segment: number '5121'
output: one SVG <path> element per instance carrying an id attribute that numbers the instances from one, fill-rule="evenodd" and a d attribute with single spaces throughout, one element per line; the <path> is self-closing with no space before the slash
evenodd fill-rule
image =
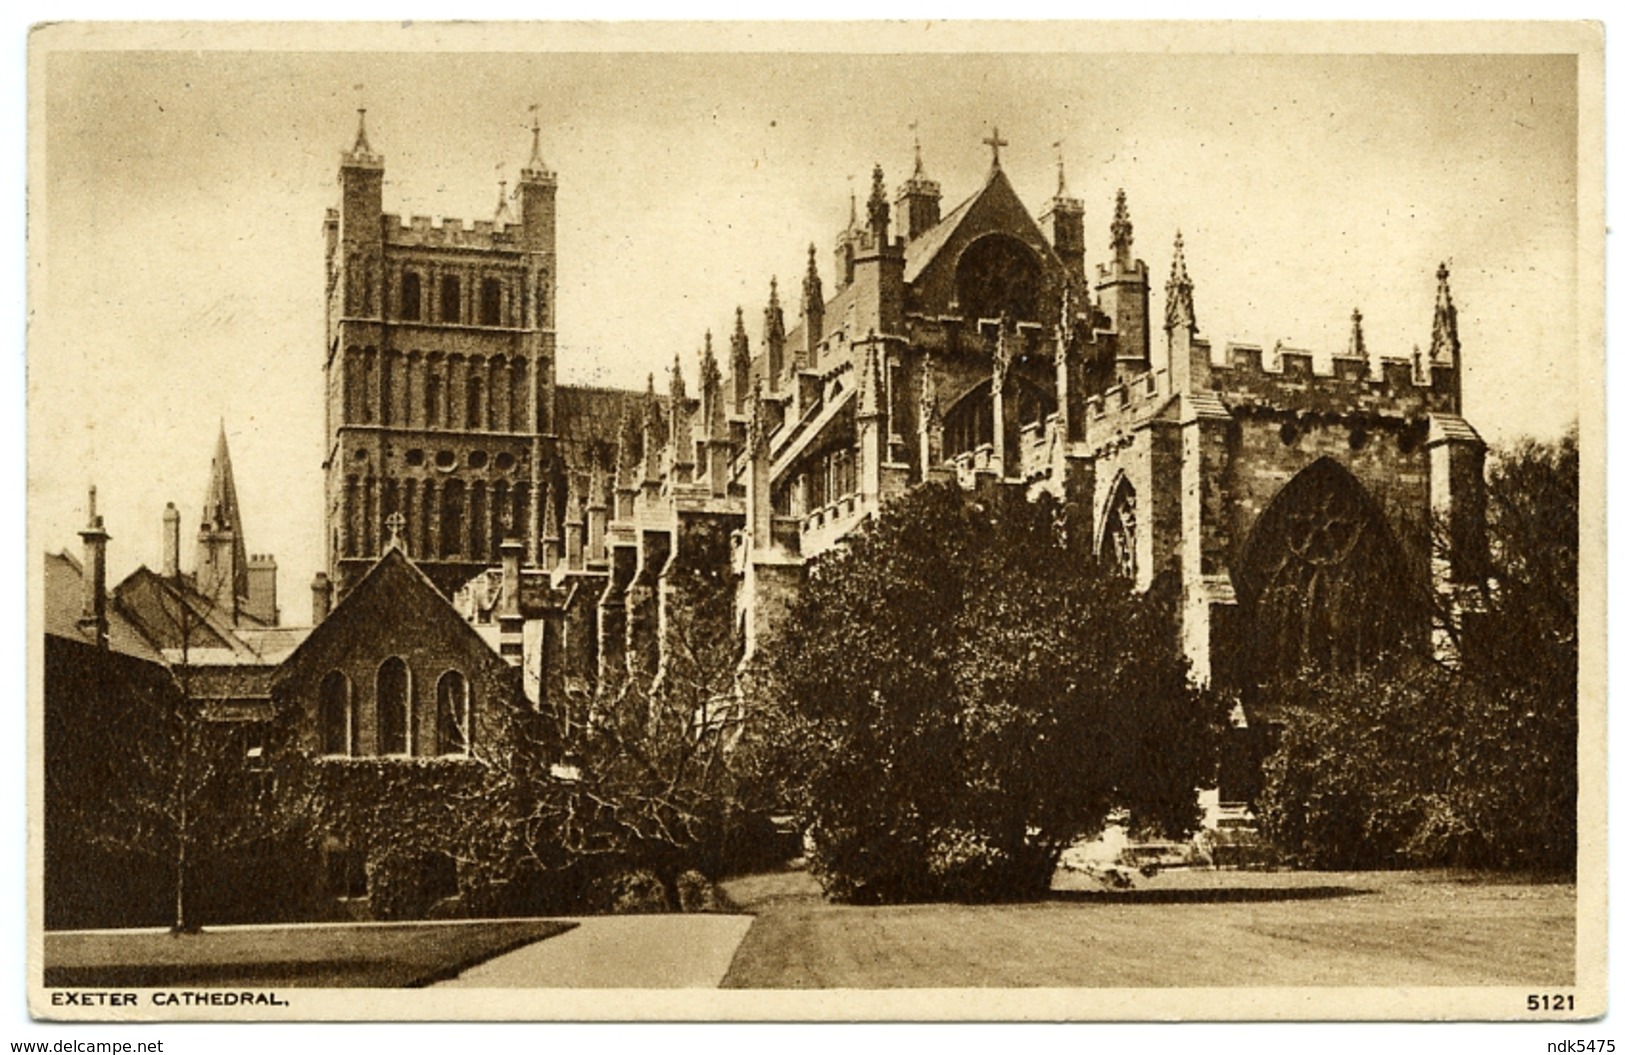
<path id="1" fill-rule="evenodd" d="M 1573 994 L 1528 994 L 1526 1006 L 1528 1011 L 1556 1011 L 1573 1010 L 1575 1005 Z"/>

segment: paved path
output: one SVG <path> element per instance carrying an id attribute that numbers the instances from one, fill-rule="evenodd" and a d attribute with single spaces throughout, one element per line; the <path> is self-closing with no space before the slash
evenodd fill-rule
<path id="1" fill-rule="evenodd" d="M 453 987 L 518 988 L 718 988 L 726 972 L 754 917 L 741 915 L 688 914 L 574 918 L 579 926 L 561 935 L 532 944 L 482 963 L 439 985 Z"/>

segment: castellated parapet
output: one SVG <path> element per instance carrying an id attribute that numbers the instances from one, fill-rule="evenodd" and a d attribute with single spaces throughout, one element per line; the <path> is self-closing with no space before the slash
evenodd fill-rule
<path id="1" fill-rule="evenodd" d="M 399 215 L 386 213 L 383 217 L 383 231 L 386 244 L 402 248 L 425 247 L 463 248 L 477 250 L 517 249 L 522 228 L 516 223 L 477 219 L 470 224 L 456 217 L 435 218 L 413 214 L 403 222 Z"/>
<path id="2" fill-rule="evenodd" d="M 1416 360 L 1382 357 L 1374 374 L 1367 359 L 1347 356 L 1333 356 L 1330 373 L 1316 373 L 1311 352 L 1278 345 L 1268 365 L 1262 347 L 1232 342 L 1225 347 L 1224 361 L 1211 366 L 1210 386 L 1229 407 L 1292 413 L 1330 415 L 1367 415 L 1410 420 L 1431 413 L 1459 413 L 1458 399 L 1453 382 L 1453 368 L 1436 364 L 1420 371 Z"/>

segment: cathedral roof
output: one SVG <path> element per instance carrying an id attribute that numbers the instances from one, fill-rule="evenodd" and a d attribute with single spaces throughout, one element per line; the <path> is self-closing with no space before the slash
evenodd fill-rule
<path id="1" fill-rule="evenodd" d="M 556 389 L 556 432 L 559 438 L 560 452 L 566 465 L 573 471 L 587 471 L 595 454 L 606 468 L 612 464 L 612 456 L 619 439 L 618 431 L 624 407 L 638 408 L 647 393 L 632 390 L 604 387 L 558 385 Z"/>
<path id="2" fill-rule="evenodd" d="M 905 249 L 905 282 L 912 283 L 925 272 L 973 214 L 981 212 L 983 207 L 1004 212 L 996 226 L 1007 229 L 1013 224 L 1026 227 L 1027 231 L 1007 230 L 1020 238 L 1021 234 L 1035 235 L 1047 247 L 1047 241 L 1019 198 L 1002 169 L 995 164 L 981 187 L 947 214 L 933 227 L 909 243 Z"/>

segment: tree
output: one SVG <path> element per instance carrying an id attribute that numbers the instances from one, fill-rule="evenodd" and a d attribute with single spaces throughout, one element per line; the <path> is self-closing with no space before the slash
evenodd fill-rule
<path id="1" fill-rule="evenodd" d="M 1525 440 L 1495 453 L 1486 475 L 1486 547 L 1463 552 L 1460 539 L 1441 539 L 1440 559 L 1450 566 L 1480 570 L 1476 581 L 1461 582 L 1437 604 L 1437 620 L 1454 644 L 1442 658 L 1431 653 L 1391 656 L 1379 669 L 1275 686 L 1269 691 L 1284 713 L 1279 749 L 1265 762 L 1265 789 L 1259 801 L 1259 817 L 1268 835 L 1297 862 L 1318 867 L 1477 866 L 1569 872 L 1575 865 L 1577 775 L 1578 447 L 1573 430 L 1553 444 Z"/>
<path id="2" fill-rule="evenodd" d="M 832 899 L 882 901 L 1027 896 L 1046 890 L 1061 851 L 1079 838 L 1099 832 L 1114 809 L 1128 808 L 1137 827 L 1173 834 L 1189 831 L 1197 821 L 1196 788 L 1211 783 L 1220 714 L 1213 699 L 1190 688 L 1166 597 L 1136 594 L 1126 580 L 1101 575 L 1074 521 L 1078 515 L 1047 498 L 1029 502 L 1019 490 L 1001 489 L 970 498 L 953 486 L 928 485 L 900 497 L 816 564 L 793 609 L 790 627 L 769 658 L 769 683 L 778 695 L 766 718 L 787 788 L 813 836 L 813 868 Z"/>
<path id="3" fill-rule="evenodd" d="M 142 860 L 167 873 L 170 930 L 175 934 L 201 929 L 194 903 L 198 876 L 204 869 L 229 867 L 234 858 L 297 835 L 308 821 L 309 784 L 299 762 L 291 714 L 270 705 L 240 702 L 258 695 L 270 667 L 243 666 L 238 656 L 223 664 L 199 662 L 209 630 L 209 607 L 182 585 L 160 584 L 157 636 L 168 645 L 165 664 L 123 664 L 123 674 L 102 679 L 85 703 L 97 709 L 60 722 L 61 772 L 71 777 L 52 788 L 75 837 L 117 858 Z"/>
<path id="4" fill-rule="evenodd" d="M 504 843 L 486 856 L 509 861 L 509 870 L 550 874 L 553 888 L 577 888 L 638 870 L 653 873 L 668 896 L 675 896 L 679 875 L 694 869 L 714 878 L 730 869 L 750 848 L 741 840 L 761 822 L 763 804 L 741 733 L 747 723 L 738 684 L 738 657 L 724 532 L 701 529 L 689 537 L 663 580 L 667 609 L 658 670 L 651 676 L 590 688 L 555 685 L 534 720 L 511 724 L 499 757 L 493 757 L 485 796 L 501 818 L 492 831 Z"/>

